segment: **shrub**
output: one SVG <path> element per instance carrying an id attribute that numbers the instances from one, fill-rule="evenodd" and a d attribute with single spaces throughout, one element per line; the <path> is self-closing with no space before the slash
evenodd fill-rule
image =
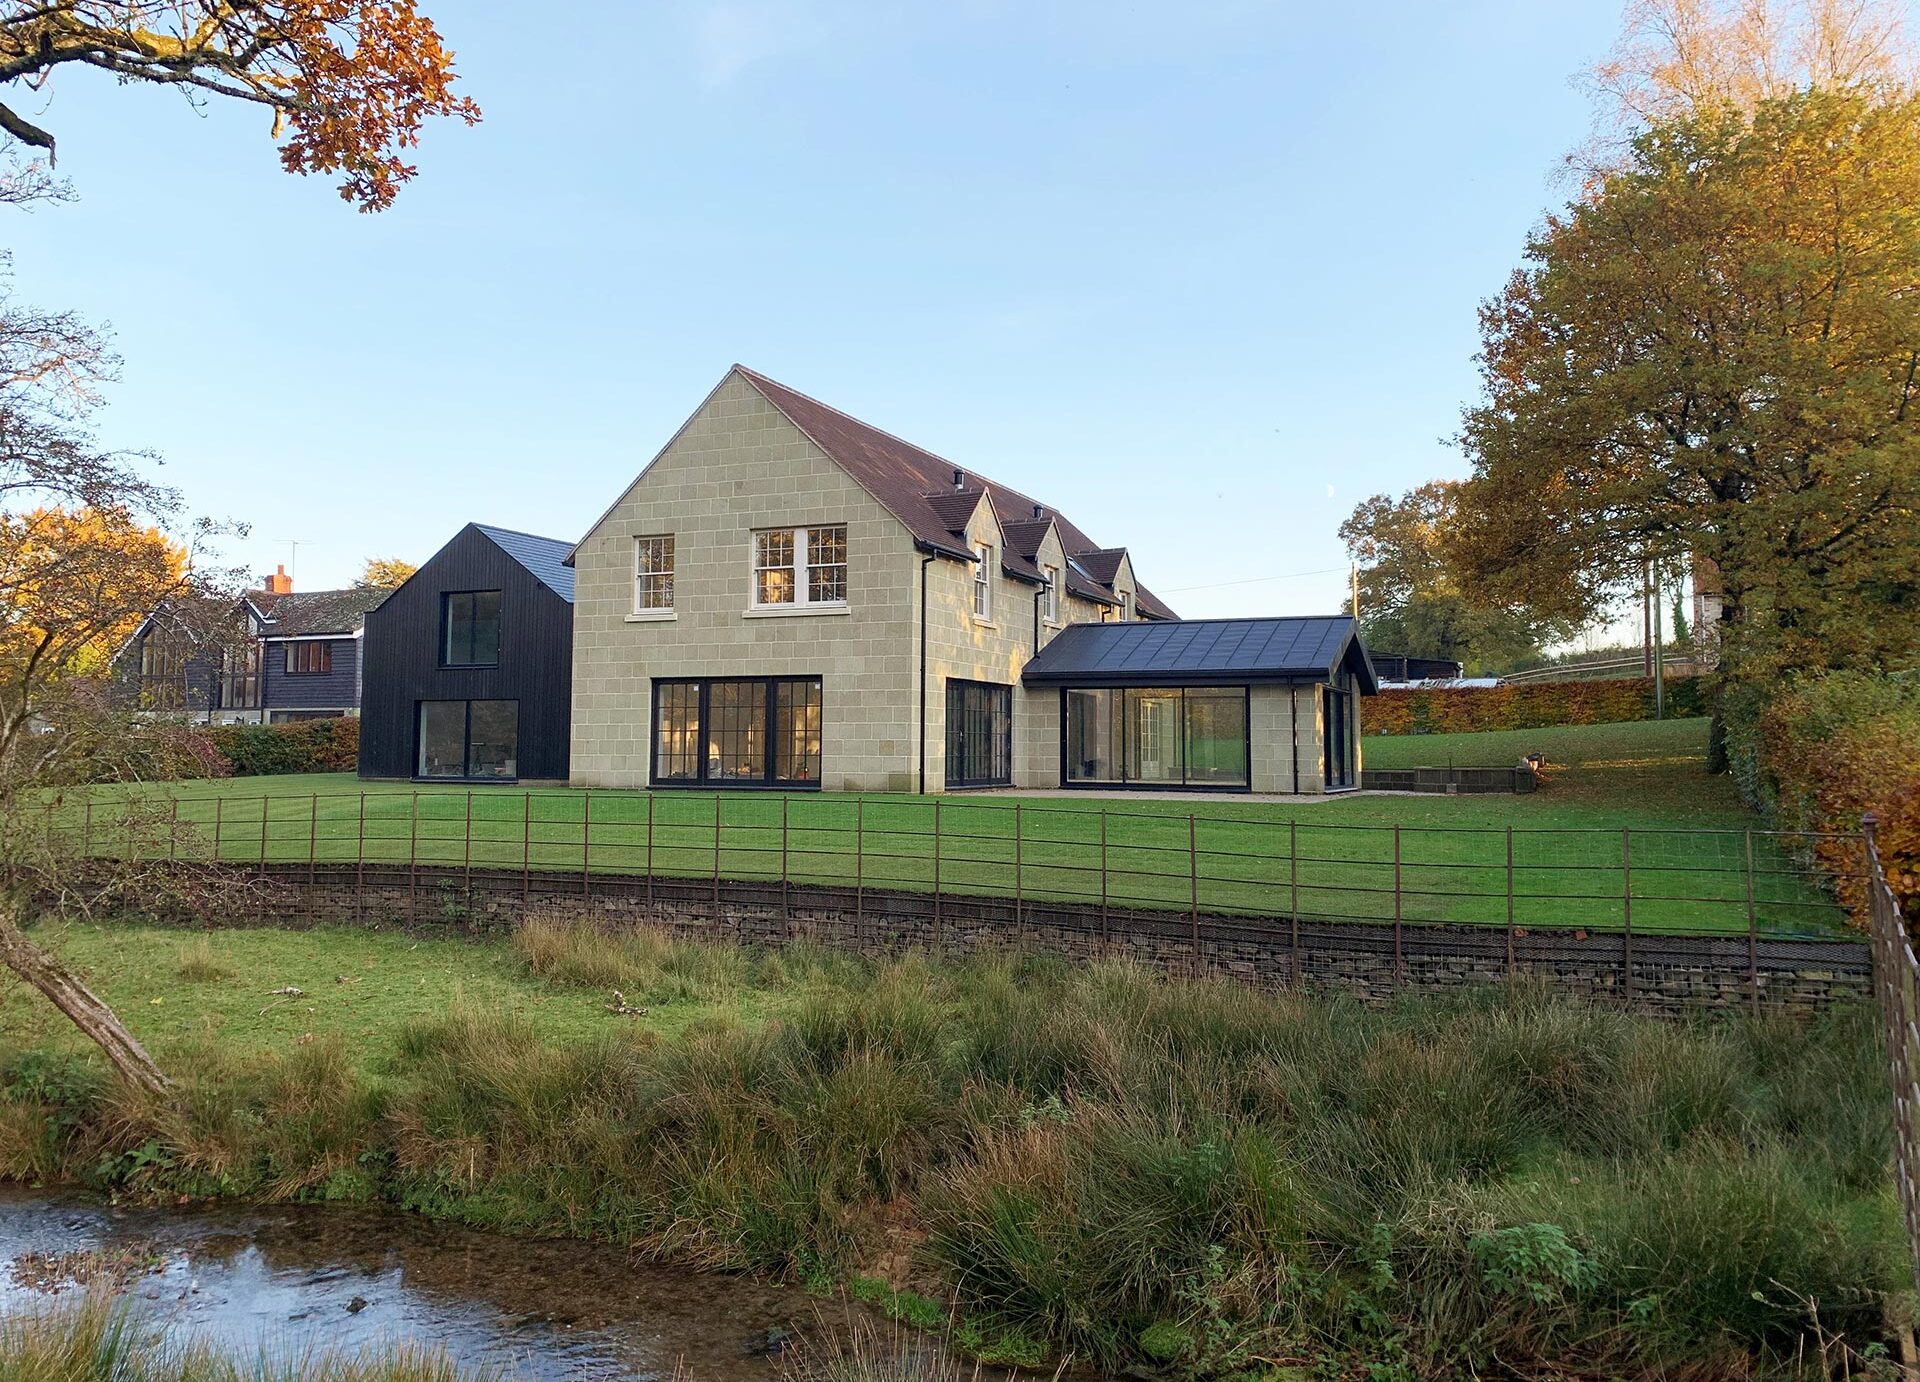
<path id="1" fill-rule="evenodd" d="M 1832 874 L 1843 901 L 1864 921 L 1865 889 L 1857 836 L 1864 814 L 1872 810 L 1879 819 L 1879 849 L 1889 883 L 1910 918 L 1920 906 L 1920 672 L 1889 675 L 1859 672 L 1833 672 L 1799 681 L 1766 697 L 1753 692 L 1732 701 L 1728 741 L 1740 784 L 1757 806 L 1770 812 L 1779 829 L 1810 834 L 1810 853 Z"/>
<path id="2" fill-rule="evenodd" d="M 1384 691 L 1366 701 L 1361 714 L 1365 733 L 1387 735 L 1468 732 L 1627 722 L 1653 718 L 1655 689 L 1652 680 L 1635 678 L 1557 681 L 1487 687 L 1435 688 Z M 1708 713 L 1707 699 L 1698 678 L 1670 678 L 1666 685 L 1666 714 L 1676 717 L 1699 717 Z"/>
<path id="3" fill-rule="evenodd" d="M 229 764 L 232 775 L 244 776 L 339 772 L 349 772 L 357 770 L 360 721 L 355 717 L 343 716 L 281 724 L 216 726 L 199 731 Z"/>

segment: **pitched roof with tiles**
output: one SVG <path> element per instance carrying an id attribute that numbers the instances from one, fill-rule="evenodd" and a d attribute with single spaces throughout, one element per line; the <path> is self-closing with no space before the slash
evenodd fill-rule
<path id="1" fill-rule="evenodd" d="M 270 619 L 262 631 L 267 638 L 332 635 L 347 637 L 359 630 L 367 613 L 381 603 L 391 591 L 370 587 L 354 587 L 341 590 L 298 592 L 270 595 L 265 592 L 249 592 L 247 598 Z"/>
<path id="2" fill-rule="evenodd" d="M 1358 677 L 1366 694 L 1377 690 L 1377 678 L 1351 615 L 1298 617 L 1217 619 L 1187 621 L 1077 624 L 1066 627 L 1028 663 L 1021 676 L 1028 683 L 1098 685 L 1237 684 L 1266 681 L 1327 680 L 1344 664 Z"/>
<path id="3" fill-rule="evenodd" d="M 570 604 L 574 602 L 574 570 L 564 563 L 573 545 L 568 542 L 482 524 L 474 523 L 474 527 L 493 542 L 543 584 Z"/>
<path id="4" fill-rule="evenodd" d="M 1051 518 L 1069 557 L 1105 550 L 1054 509 L 736 363 L 735 370 L 910 530 L 921 547 L 966 560 L 971 554 L 963 536 L 956 531 L 954 514 L 969 494 L 987 493 L 1004 532 L 1012 524 Z M 1170 608 L 1136 583 L 1136 603 L 1140 612 L 1166 621 L 1178 618 Z M 1115 604 L 1112 590 L 1099 590 L 1098 577 L 1077 589 L 1071 571 L 1067 581 L 1068 591 Z M 1006 563 L 1008 569 L 1035 582 L 1041 578 L 1028 553 Z"/>

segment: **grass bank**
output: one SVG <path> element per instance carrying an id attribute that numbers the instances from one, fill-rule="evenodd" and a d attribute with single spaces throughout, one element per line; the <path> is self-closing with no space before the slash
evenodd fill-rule
<path id="1" fill-rule="evenodd" d="M 1158 977 L 1120 962 L 1076 966 L 1004 957 L 957 966 L 863 961 L 800 947 L 765 955 L 536 923 L 510 952 L 473 943 L 444 952 L 447 968 L 508 982 L 521 1001 L 361 1016 L 308 1040 L 257 1030 L 232 1041 L 176 1029 L 162 1045 L 185 1082 L 176 1107 L 147 1107 L 105 1083 L 90 1058 L 17 1028 L 18 993 L 0 1003 L 0 1175 L 71 1179 L 118 1193 L 376 1201 L 505 1231 L 604 1238 L 668 1263 L 783 1273 L 824 1289 L 839 1281 L 903 1319 L 962 1319 L 962 1342 L 995 1358 L 1065 1350 L 1110 1366 L 1136 1361 L 1195 1377 L 1263 1373 L 1392 1379 L 1483 1372 L 1783 1376 L 1817 1347 L 1813 1327 L 1864 1349 L 1906 1287 L 1902 1240 L 1886 1172 L 1890 1124 L 1869 1013 L 1839 1012 L 1808 1029 L 1738 1018 L 1696 1027 L 1656 1021 L 1517 991 L 1374 1008 Z M 88 964 L 102 985 L 134 982 L 137 946 L 102 944 Z M 220 932 L 195 959 L 245 972 L 246 933 Z M 276 938 L 310 945 L 328 966 L 335 932 Z M 167 1007 L 211 980 L 167 981 Z M 613 987 L 646 1017 L 604 1013 Z M 144 1036 L 155 1005 L 126 1010 Z"/>

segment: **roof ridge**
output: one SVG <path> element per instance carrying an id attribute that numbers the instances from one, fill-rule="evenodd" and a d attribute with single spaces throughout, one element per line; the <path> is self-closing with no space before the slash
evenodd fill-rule
<path id="1" fill-rule="evenodd" d="M 504 533 L 510 535 L 530 538 L 540 541 L 570 547 L 574 545 L 574 540 L 554 538 L 524 530 L 512 529 L 501 525 L 482 523 L 474 520 L 473 526 L 483 531 Z"/>
<path id="2" fill-rule="evenodd" d="M 953 469 L 985 483 L 984 479 L 966 467 L 905 438 L 856 416 L 844 410 L 737 362 L 732 366 L 753 381 L 770 384 L 851 422 L 953 467 Z M 778 409 L 780 404 L 770 399 Z M 789 416 L 796 426 L 801 425 Z M 780 407 L 783 414 L 787 411 Z"/>

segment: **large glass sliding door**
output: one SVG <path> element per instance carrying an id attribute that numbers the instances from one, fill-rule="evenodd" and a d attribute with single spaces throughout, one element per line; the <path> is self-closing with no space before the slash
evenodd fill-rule
<path id="1" fill-rule="evenodd" d="M 418 706 L 416 772 L 422 778 L 489 781 L 511 780 L 517 777 L 518 702 L 510 700 L 422 701 Z"/>
<path id="2" fill-rule="evenodd" d="M 1011 785 L 1011 746 L 1012 688 L 1007 685 L 948 679 L 947 696 L 945 783 L 950 787 Z"/>
<path id="3" fill-rule="evenodd" d="M 1064 692 L 1063 737 L 1063 775 L 1066 783 L 1156 787 L 1244 788 L 1249 785 L 1247 694 L 1245 687 L 1075 688 Z"/>
<path id="4" fill-rule="evenodd" d="M 656 785 L 817 787 L 820 781 L 823 720 L 823 692 L 820 678 L 725 679 L 656 681 L 654 687 L 654 754 L 652 779 Z"/>

